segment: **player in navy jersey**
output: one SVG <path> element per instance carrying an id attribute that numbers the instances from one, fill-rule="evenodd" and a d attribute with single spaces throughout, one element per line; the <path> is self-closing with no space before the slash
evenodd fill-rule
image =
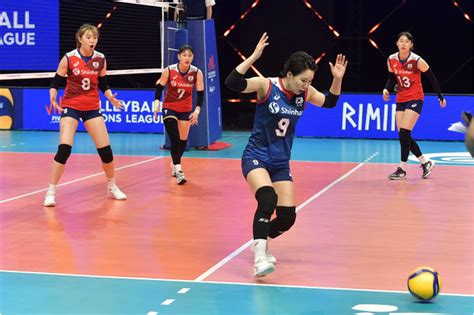
<path id="1" fill-rule="evenodd" d="M 234 69 L 225 82 L 226 86 L 232 90 L 247 93 L 256 92 L 258 101 L 252 133 L 242 156 L 242 170 L 248 184 L 257 201 L 257 206 L 253 223 L 253 235 L 254 241 L 252 247 L 255 253 L 254 266 L 254 276 L 259 277 L 273 272 L 276 264 L 276 259 L 268 250 L 267 238 L 273 239 L 290 229 L 296 220 L 295 192 L 289 165 L 294 134 L 296 125 L 305 108 L 306 102 L 321 107 L 331 108 L 336 106 L 341 90 L 342 81 L 347 65 L 346 57 L 341 54 L 337 56 L 335 64 L 329 63 L 333 77 L 332 84 L 326 96 L 311 86 L 317 66 L 313 58 L 305 52 L 300 51 L 292 54 L 285 63 L 280 78 L 271 78 L 255 77 L 245 80 L 244 75 L 253 63 L 258 60 L 268 43 L 268 37 L 265 32 L 260 39 L 252 55 Z M 273 221 L 269 220 L 276 209 L 276 217 Z"/>
<path id="2" fill-rule="evenodd" d="M 155 116 L 160 109 L 157 103 L 159 103 L 163 89 L 168 85 L 162 106 L 164 125 L 170 140 L 170 148 L 172 160 L 172 176 L 176 177 L 177 184 L 181 185 L 187 182 L 181 164 L 181 158 L 185 150 L 188 136 L 191 125 L 197 125 L 199 115 L 203 101 L 204 93 L 204 87 L 202 71 L 192 65 L 194 54 L 192 47 L 188 45 L 183 45 L 178 52 L 179 63 L 168 66 L 163 72 L 161 77 L 157 85 L 154 102 L 155 106 L 154 110 Z M 194 112 L 192 109 L 192 98 L 194 86 L 196 87 L 197 95 L 197 100 Z"/>
<path id="3" fill-rule="evenodd" d="M 79 29 L 76 34 L 77 49 L 67 53 L 60 61 L 56 74 L 50 86 L 50 103 L 61 113 L 60 126 L 60 143 L 52 164 L 50 182 L 44 201 L 44 206 L 55 206 L 56 185 L 64 171 L 66 162 L 70 156 L 75 134 L 80 120 L 81 120 L 95 144 L 102 163 L 102 167 L 108 180 L 107 192 L 109 199 L 124 200 L 128 197 L 121 191 L 115 183 L 115 175 L 113 155 L 107 130 L 104 119 L 100 112 L 99 88 L 102 91 L 112 105 L 119 109 L 123 107 L 123 101 L 116 99 L 107 82 L 106 73 L 106 61 L 104 55 L 94 50 L 97 45 L 99 35 L 98 30 L 95 26 L 84 24 Z M 65 94 L 59 106 L 57 100 L 58 88 L 64 84 L 66 82 Z"/>
<path id="4" fill-rule="evenodd" d="M 430 80 L 438 95 L 440 106 L 445 108 L 446 102 L 440 88 L 438 81 L 433 72 L 425 60 L 418 55 L 412 52 L 414 39 L 412 35 L 408 32 L 401 32 L 397 37 L 396 44 L 398 48 L 398 52 L 390 55 L 387 61 L 387 65 L 389 73 L 389 77 L 383 91 L 383 99 L 388 102 L 390 97 L 389 92 L 397 83 L 396 106 L 396 123 L 399 133 L 401 157 L 400 163 L 396 171 L 387 177 L 393 181 L 406 178 L 407 162 L 410 151 L 417 157 L 420 162 L 423 171 L 422 178 L 427 178 L 431 173 L 435 163 L 426 159 L 422 153 L 420 147 L 412 137 L 411 133 L 422 111 L 424 99 L 424 94 L 421 82 L 421 73 L 425 73 Z"/>

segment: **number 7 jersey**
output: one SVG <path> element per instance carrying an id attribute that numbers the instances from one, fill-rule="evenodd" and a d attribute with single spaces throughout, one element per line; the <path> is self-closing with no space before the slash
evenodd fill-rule
<path id="1" fill-rule="evenodd" d="M 168 67 L 169 71 L 168 86 L 164 97 L 163 106 L 164 109 L 170 109 L 179 112 L 187 112 L 192 111 L 192 101 L 193 89 L 196 82 L 199 69 L 191 64 L 190 67 L 186 73 L 179 72 L 178 64 L 173 64 Z"/>
<path id="2" fill-rule="evenodd" d="M 306 100 L 306 94 L 296 95 L 284 89 L 283 84 L 280 78 L 269 78 L 270 84 L 266 97 L 257 104 L 253 129 L 247 145 L 244 151 L 243 156 L 257 159 L 264 162 L 272 164 L 287 163 L 291 157 L 291 152 L 296 125 L 305 108 Z"/>
<path id="3" fill-rule="evenodd" d="M 397 89 L 396 102 L 398 103 L 416 100 L 424 100 L 424 95 L 421 82 L 421 72 L 418 68 L 418 61 L 421 57 L 411 51 L 406 60 L 399 60 L 399 53 L 395 53 L 389 56 L 389 64 L 395 75 L 397 80 Z"/>
<path id="4" fill-rule="evenodd" d="M 99 73 L 103 68 L 105 64 L 105 56 L 101 53 L 94 51 L 91 57 L 85 57 L 81 55 L 77 49 L 67 53 L 66 56 L 68 63 L 67 82 L 64 96 L 61 102 L 61 107 L 69 107 L 78 110 L 86 111 L 91 110 L 96 110 L 100 108 L 99 94 L 98 89 L 98 81 Z"/>

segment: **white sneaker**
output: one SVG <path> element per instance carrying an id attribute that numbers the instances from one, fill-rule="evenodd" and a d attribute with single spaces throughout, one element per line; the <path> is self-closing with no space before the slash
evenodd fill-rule
<path id="1" fill-rule="evenodd" d="M 273 272 L 275 269 L 275 265 L 269 262 L 267 258 L 264 256 L 259 256 L 261 257 L 256 257 L 254 261 L 254 277 L 259 278 L 257 277 L 262 277 Z"/>
<path id="2" fill-rule="evenodd" d="M 268 249 L 268 248 L 267 246 L 266 255 L 267 261 L 272 264 L 275 265 L 277 264 L 277 260 L 276 257 L 272 255 Z"/>
<path id="3" fill-rule="evenodd" d="M 44 204 L 42 204 L 46 207 L 51 207 L 55 206 L 55 194 L 48 191 L 45 197 Z"/>
<path id="4" fill-rule="evenodd" d="M 122 200 L 126 200 L 127 198 L 126 194 L 123 193 L 117 186 L 112 187 L 114 188 L 108 189 L 108 198 L 111 199 Z"/>
<path id="5" fill-rule="evenodd" d="M 176 180 L 178 185 L 182 185 L 186 183 L 187 181 L 185 177 L 183 172 L 181 171 L 180 171 L 176 173 Z"/>
<path id="6" fill-rule="evenodd" d="M 176 177 L 176 172 L 173 164 L 171 162 L 171 168 L 172 170 L 171 175 L 172 177 Z"/>

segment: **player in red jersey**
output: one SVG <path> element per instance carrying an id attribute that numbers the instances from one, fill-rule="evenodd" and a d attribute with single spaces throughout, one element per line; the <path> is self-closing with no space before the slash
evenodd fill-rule
<path id="1" fill-rule="evenodd" d="M 77 49 L 68 53 L 61 59 L 55 76 L 50 86 L 50 103 L 61 113 L 60 126 L 60 143 L 52 165 L 49 187 L 45 197 L 44 206 L 55 206 L 55 200 L 56 186 L 64 170 L 66 162 L 71 153 L 72 146 L 79 121 L 81 120 L 95 144 L 99 155 L 102 161 L 102 166 L 108 181 L 108 197 L 119 200 L 126 200 L 126 195 L 115 185 L 113 154 L 110 146 L 110 142 L 104 119 L 100 112 L 99 92 L 100 88 L 109 101 L 114 106 L 119 109 L 123 107 L 123 101 L 117 99 L 108 86 L 106 75 L 106 61 L 104 55 L 94 50 L 98 41 L 99 33 L 95 26 L 84 24 L 79 29 L 76 34 Z M 66 82 L 65 93 L 60 106 L 57 102 L 57 89 Z M 65 77 L 67 74 L 67 82 Z"/>
<path id="2" fill-rule="evenodd" d="M 176 177 L 178 186 L 187 183 L 181 165 L 181 159 L 186 147 L 190 126 L 198 124 L 198 119 L 204 95 L 203 73 L 198 68 L 192 65 L 194 54 L 192 47 L 188 45 L 183 45 L 178 52 L 178 57 L 179 63 L 168 66 L 163 72 L 161 77 L 157 85 L 155 96 L 155 117 L 159 110 L 159 103 L 163 90 L 167 85 L 167 88 L 162 106 L 163 117 L 165 128 L 170 140 L 170 148 L 172 160 L 172 176 Z M 194 86 L 196 87 L 197 95 L 197 101 L 194 111 L 192 111 L 192 97 Z"/>
<path id="3" fill-rule="evenodd" d="M 412 52 L 413 46 L 413 36 L 408 32 L 403 32 L 398 35 L 396 44 L 398 48 L 398 52 L 389 56 L 387 63 L 389 73 L 389 77 L 383 91 L 383 97 L 385 101 L 389 101 L 390 97 L 389 91 L 397 84 L 396 105 L 396 122 L 399 133 L 399 138 L 401 150 L 401 161 L 399 166 L 395 172 L 389 175 L 389 179 L 393 180 L 404 179 L 406 175 L 408 155 L 410 151 L 419 159 L 423 171 L 422 178 L 427 178 L 431 173 L 434 163 L 426 159 L 423 155 L 416 141 L 412 138 L 411 133 L 421 113 L 423 105 L 424 97 L 421 81 L 421 73 L 426 73 L 438 95 L 440 106 L 444 108 L 446 104 L 437 79 L 432 71 L 426 61 L 416 54 Z"/>

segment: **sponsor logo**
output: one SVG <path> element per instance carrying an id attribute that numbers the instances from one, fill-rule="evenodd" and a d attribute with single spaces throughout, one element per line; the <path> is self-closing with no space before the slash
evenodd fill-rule
<path id="1" fill-rule="evenodd" d="M 280 99 L 280 95 L 278 94 L 274 96 L 274 99 L 275 101 Z"/>
<path id="2" fill-rule="evenodd" d="M 80 74 L 80 70 L 78 68 L 74 68 L 72 71 L 75 76 L 79 75 Z"/>
<path id="3" fill-rule="evenodd" d="M 170 83 L 172 87 L 176 87 L 177 86 L 177 82 L 173 80 L 170 82 Z"/>
<path id="4" fill-rule="evenodd" d="M 188 81 L 191 82 L 194 80 L 194 76 L 190 75 L 188 77 Z"/>
<path id="5" fill-rule="evenodd" d="M 73 67 L 77 67 L 80 63 L 81 62 L 77 61 L 73 64 Z"/>
<path id="6" fill-rule="evenodd" d="M 259 164 L 258 160 L 254 159 L 253 161 L 252 159 L 252 163 L 256 166 L 257 165 L 259 165 Z"/>
<path id="7" fill-rule="evenodd" d="M 274 102 L 271 102 L 268 107 L 269 111 L 273 114 L 277 114 L 280 110 L 280 108 L 278 104 L 279 103 Z"/>
<path id="8" fill-rule="evenodd" d="M 95 61 L 92 63 L 92 64 L 94 68 L 98 68 L 99 66 L 99 62 Z"/>
<path id="9" fill-rule="evenodd" d="M 417 106 L 418 105 L 415 103 L 410 106 L 413 108 Z"/>

